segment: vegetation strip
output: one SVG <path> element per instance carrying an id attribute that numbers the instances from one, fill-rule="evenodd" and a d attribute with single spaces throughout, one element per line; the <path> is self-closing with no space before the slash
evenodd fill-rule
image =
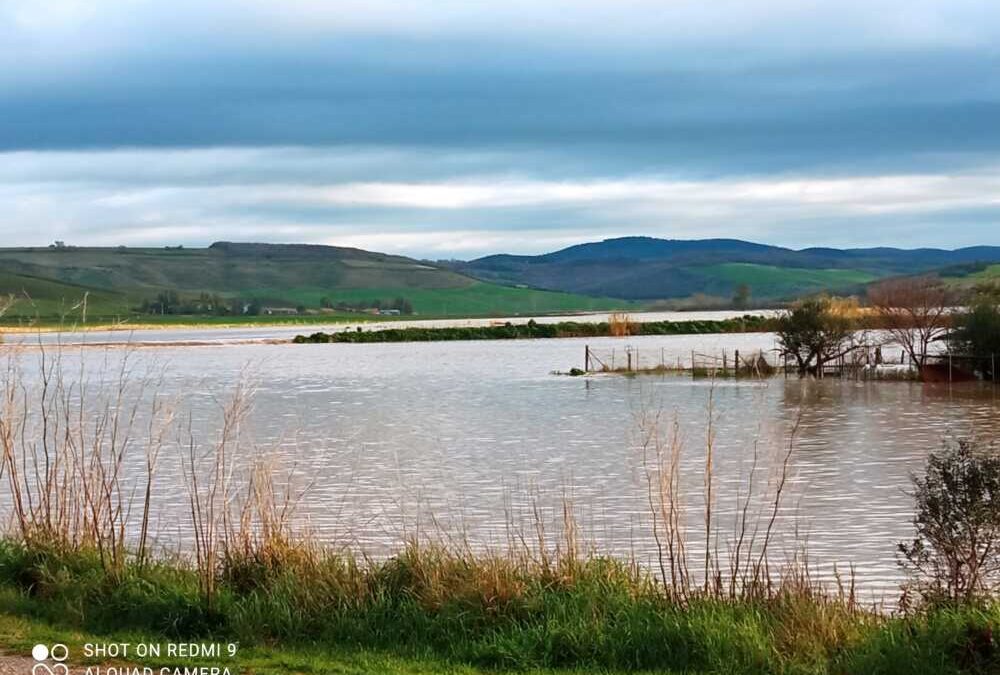
<path id="1" fill-rule="evenodd" d="M 628 324 L 627 332 L 618 331 L 614 322 L 589 323 L 569 321 L 547 324 L 530 321 L 524 324 L 507 323 L 496 326 L 421 328 L 416 327 L 380 330 L 330 333 L 319 332 L 308 335 L 299 335 L 294 338 L 294 343 L 358 343 L 479 340 L 532 339 L 583 337 L 608 337 L 618 335 L 670 335 L 763 332 L 772 331 L 777 325 L 773 319 L 757 316 L 747 315 L 743 317 L 721 320 L 638 322 Z"/>

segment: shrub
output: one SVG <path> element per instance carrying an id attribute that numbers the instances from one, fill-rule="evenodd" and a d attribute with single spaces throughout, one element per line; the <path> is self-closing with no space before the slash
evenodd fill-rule
<path id="1" fill-rule="evenodd" d="M 1000 456 L 991 448 L 982 448 L 967 440 L 959 440 L 930 455 L 924 476 L 914 478 L 916 510 L 914 521 L 916 535 L 911 543 L 899 543 L 901 563 L 913 577 L 915 588 L 925 601 L 935 604 L 943 602 L 953 604 L 967 603 L 988 598 L 1000 582 Z"/>

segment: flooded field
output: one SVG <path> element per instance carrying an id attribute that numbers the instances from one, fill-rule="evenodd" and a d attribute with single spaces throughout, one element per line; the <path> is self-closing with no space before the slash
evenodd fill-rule
<path id="1" fill-rule="evenodd" d="M 244 427 L 243 459 L 266 452 L 305 494 L 298 515 L 322 541 L 357 546 L 375 555 L 394 550 L 404 538 L 423 531 L 460 539 L 473 547 L 504 546 L 513 529 L 532 529 L 536 512 L 557 529 L 565 502 L 571 502 L 583 538 L 597 549 L 652 564 L 656 554 L 647 493 L 649 466 L 642 449 L 643 423 L 659 413 L 661 431 L 679 430 L 683 489 L 691 532 L 699 531 L 709 422 L 712 415 L 714 505 L 723 551 L 744 493 L 756 446 L 760 461 L 756 479 L 763 490 L 790 448 L 787 494 L 778 521 L 780 554 L 791 557 L 804 546 L 819 575 L 854 564 L 860 589 L 872 597 L 894 594 L 899 580 L 894 545 L 910 533 L 909 475 L 950 435 L 992 439 L 1000 429 L 998 390 L 990 386 L 785 379 L 712 381 L 680 375 L 565 377 L 551 372 L 582 365 L 585 344 L 600 350 L 635 348 L 668 360 L 685 358 L 693 351 L 773 350 L 773 334 L 661 336 L 657 337 L 354 345 L 224 344 L 193 347 L 63 349 L 61 365 L 66 375 L 85 380 L 109 379 L 126 356 L 132 373 L 155 376 L 158 395 L 176 402 L 177 414 L 200 439 L 218 434 L 223 404 L 239 380 L 254 383 L 253 408 Z M 153 530 L 161 546 L 176 546 L 188 537 L 188 498 L 183 479 L 183 443 L 165 446 L 157 477 Z M 40 349 L 7 345 L 0 354 L 17 362 L 25 380 L 38 386 Z M 145 460 L 140 453 L 125 463 L 125 472 L 141 478 Z M 186 340 L 186 332 L 159 331 L 160 339 Z"/>

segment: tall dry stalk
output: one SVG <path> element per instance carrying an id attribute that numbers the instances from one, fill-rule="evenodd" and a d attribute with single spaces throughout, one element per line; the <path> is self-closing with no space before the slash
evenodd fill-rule
<path id="1" fill-rule="evenodd" d="M 252 390 L 242 377 L 222 411 L 222 426 L 214 443 L 205 449 L 197 440 L 189 417 L 187 425 L 185 443 L 187 450 L 182 463 L 182 469 L 188 491 L 189 505 L 195 548 L 195 557 L 201 593 L 208 605 L 214 601 L 219 563 L 227 537 L 233 525 L 231 517 L 233 457 L 243 440 L 242 428 L 252 406 Z"/>
<path id="2" fill-rule="evenodd" d="M 129 348 L 106 354 L 100 377 L 89 378 L 81 360 L 80 371 L 73 376 L 67 368 L 67 355 L 61 345 L 51 348 L 41 345 L 9 352 L 0 378 L 0 478 L 5 478 L 10 494 L 10 514 L 16 536 L 30 546 L 66 550 L 92 549 L 98 553 L 102 566 L 114 576 L 123 572 L 129 552 L 128 535 L 133 516 L 136 486 L 125 480 L 124 468 L 130 457 L 144 452 L 147 466 L 140 511 L 143 556 L 151 508 L 156 456 L 164 441 L 163 430 L 169 422 L 172 409 L 154 395 L 160 384 L 151 373 L 135 373 Z M 32 357 L 35 373 L 28 375 L 23 361 Z M 141 433 L 143 418 L 147 418 L 146 434 Z"/>
<path id="3" fill-rule="evenodd" d="M 633 334 L 634 323 L 629 315 L 624 312 L 614 312 L 610 314 L 608 322 L 611 335 L 615 337 L 624 337 Z"/>
<path id="4" fill-rule="evenodd" d="M 715 432 L 714 424 L 715 420 L 714 401 L 715 388 L 713 383 L 709 391 L 707 411 L 706 445 L 704 471 L 704 491 L 705 501 L 704 526 L 705 532 L 704 573 L 704 590 L 707 594 L 712 574 L 712 543 L 713 521 L 714 475 Z"/>
<path id="5" fill-rule="evenodd" d="M 652 532 L 657 549 L 661 583 L 667 593 L 678 599 L 686 599 L 690 590 L 690 576 L 687 563 L 686 542 L 683 526 L 683 506 L 681 502 L 680 469 L 683 445 L 680 435 L 680 427 L 678 419 L 674 417 L 667 433 L 663 431 L 662 411 L 658 410 L 652 414 L 644 412 L 640 418 L 639 426 L 642 433 L 642 460 L 647 482 L 647 501 L 652 518 Z"/>
<path id="6" fill-rule="evenodd" d="M 754 443 L 750 472 L 746 479 L 746 495 L 738 495 L 734 531 L 724 539 L 715 510 L 715 443 L 714 396 L 709 394 L 705 452 L 702 469 L 702 497 L 704 501 L 701 521 L 704 550 L 701 554 L 701 579 L 697 580 L 691 575 L 688 557 L 688 531 L 684 526 L 685 514 L 681 482 L 683 446 L 680 424 L 675 416 L 665 432 L 662 411 L 643 410 L 639 416 L 642 463 L 646 478 L 646 499 L 652 522 L 652 534 L 657 550 L 659 573 L 665 593 L 684 602 L 694 593 L 715 597 L 746 598 L 772 593 L 777 586 L 771 576 L 769 550 L 773 543 L 778 516 L 783 504 L 789 478 L 798 422 L 791 431 L 787 447 L 780 457 L 774 480 L 762 491 L 758 488 L 759 442 Z M 759 500 L 768 506 L 755 511 L 751 506 Z M 726 557 L 720 555 L 720 542 L 729 551 Z M 792 569 L 799 578 L 808 578 L 802 571 Z"/>

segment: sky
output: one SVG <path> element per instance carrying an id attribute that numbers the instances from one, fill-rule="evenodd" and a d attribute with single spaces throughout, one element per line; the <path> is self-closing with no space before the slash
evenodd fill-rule
<path id="1" fill-rule="evenodd" d="M 793 247 L 936 246 L 1000 245 L 1000 6 L 993 0 L 655 0 L 267 0 L 0 0 L 0 246 L 44 245 L 58 239 L 75 245 L 198 246 L 219 240 L 326 243 L 431 258 L 470 258 L 493 253 L 541 253 L 586 241 L 634 234 L 681 239 L 732 237 Z"/>

